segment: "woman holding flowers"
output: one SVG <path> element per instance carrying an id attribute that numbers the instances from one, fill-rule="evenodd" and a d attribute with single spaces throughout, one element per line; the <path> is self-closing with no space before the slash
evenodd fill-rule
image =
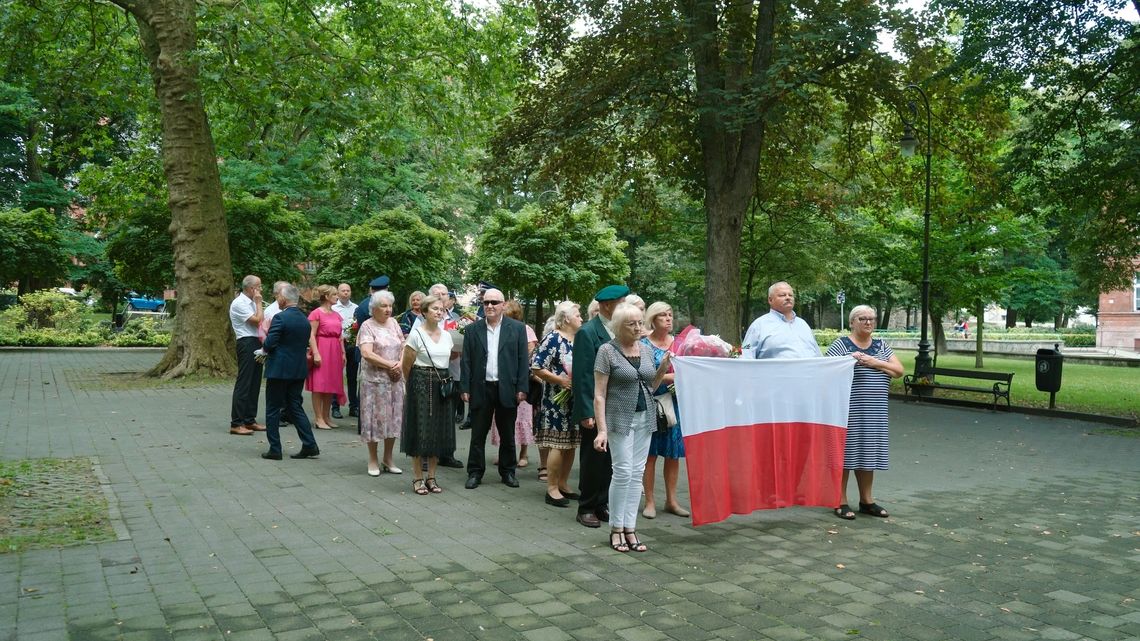
<path id="1" fill-rule="evenodd" d="M 666 500 L 664 511 L 683 517 L 690 517 L 690 512 L 680 504 L 677 498 L 677 488 L 681 458 L 685 455 L 680 425 L 679 422 L 664 432 L 653 432 L 643 480 L 646 499 L 646 504 L 642 513 L 645 518 L 653 519 L 656 515 L 654 489 L 656 461 L 659 456 L 664 458 L 663 470 Z M 673 344 L 673 311 L 669 304 L 658 301 L 649 306 L 645 314 L 648 335 L 641 340 L 653 350 L 654 367 L 659 366 L 665 354 L 669 352 Z M 664 377 L 660 386 L 654 391 L 654 395 L 664 394 L 674 382 L 674 375 L 671 367 Z M 679 415 L 675 396 L 673 396 L 674 414 Z"/>
<path id="2" fill-rule="evenodd" d="M 360 389 L 360 439 L 366 444 L 369 454 L 368 475 L 378 477 L 382 471 L 398 475 L 403 471 L 393 464 L 393 450 L 395 438 L 400 435 L 404 407 L 405 385 L 401 369 L 404 342 L 402 330 L 392 314 L 395 297 L 387 289 L 372 293 L 370 307 L 371 317 L 360 326 L 356 341 L 361 353 L 359 381 Z M 378 443 L 382 440 L 384 444 L 383 461 L 378 460 Z"/>
<path id="3" fill-rule="evenodd" d="M 547 488 L 545 502 L 556 507 L 566 507 L 579 496 L 568 489 L 568 479 L 581 438 L 578 427 L 570 421 L 572 352 L 574 336 L 583 323 L 579 306 L 571 301 L 563 301 L 557 305 L 553 316 L 554 328 L 545 335 L 534 354 L 531 365 L 532 373 L 543 381 L 547 387 L 542 399 L 536 438 L 536 445 L 547 452 L 546 459 L 546 473 Z"/>

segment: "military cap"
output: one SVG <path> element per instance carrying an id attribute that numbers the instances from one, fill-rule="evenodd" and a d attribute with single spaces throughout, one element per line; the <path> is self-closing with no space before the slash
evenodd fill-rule
<path id="1" fill-rule="evenodd" d="M 598 291 L 594 299 L 600 302 L 613 301 L 624 297 L 630 295 L 630 289 L 624 285 L 609 285 Z"/>
<path id="2" fill-rule="evenodd" d="M 388 288 L 390 283 L 390 278 L 386 275 L 382 275 L 372 280 L 369 284 L 371 289 L 380 290 Z"/>

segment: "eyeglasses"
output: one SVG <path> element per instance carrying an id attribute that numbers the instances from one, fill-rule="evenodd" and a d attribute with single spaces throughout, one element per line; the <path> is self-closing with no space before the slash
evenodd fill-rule
<path id="1" fill-rule="evenodd" d="M 624 324 L 629 327 L 635 327 L 644 326 L 644 321 L 640 320 L 636 320 L 632 321 L 628 321 Z"/>
<path id="2" fill-rule="evenodd" d="M 489 307 L 499 305 L 505 301 L 499 300 L 484 300 L 483 303 L 484 306 Z"/>
<path id="3" fill-rule="evenodd" d="M 877 318 L 871 317 L 859 317 L 854 320 L 861 322 L 875 322 Z"/>

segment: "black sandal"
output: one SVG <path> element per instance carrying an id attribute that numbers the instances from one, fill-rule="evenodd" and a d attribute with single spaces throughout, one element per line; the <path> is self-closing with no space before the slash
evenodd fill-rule
<path id="1" fill-rule="evenodd" d="M 626 553 L 630 551 L 630 546 L 626 543 L 625 538 L 622 532 L 611 532 L 609 544 L 612 549 L 618 552 Z M 618 539 L 615 541 L 615 536 Z"/>
<path id="2" fill-rule="evenodd" d="M 648 547 L 640 541 L 636 534 L 636 530 L 624 531 L 624 536 L 629 550 L 637 552 L 644 552 L 648 551 Z"/>
<path id="3" fill-rule="evenodd" d="M 859 504 L 859 512 L 873 516 L 882 518 L 886 518 L 890 515 L 884 508 L 875 503 L 866 504 L 861 502 Z"/>
<path id="4" fill-rule="evenodd" d="M 441 487 L 437 483 L 435 477 L 430 477 L 426 479 L 425 488 L 431 493 L 442 493 L 443 491 Z"/>
<path id="5" fill-rule="evenodd" d="M 854 512 L 850 508 L 848 504 L 842 504 L 833 510 L 836 517 L 846 520 L 854 520 L 856 517 Z"/>
<path id="6" fill-rule="evenodd" d="M 412 487 L 415 494 L 420 495 L 425 495 L 429 494 L 429 491 L 425 484 L 425 481 L 422 479 L 415 479 L 413 482 Z"/>

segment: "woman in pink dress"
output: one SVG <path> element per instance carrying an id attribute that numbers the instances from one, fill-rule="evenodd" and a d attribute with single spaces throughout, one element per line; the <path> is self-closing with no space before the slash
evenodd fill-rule
<path id="1" fill-rule="evenodd" d="M 517 416 L 515 426 L 515 444 L 518 449 L 518 455 L 517 466 L 521 468 L 528 465 L 527 453 L 528 445 L 535 443 L 535 436 L 533 427 L 534 419 L 534 407 L 529 403 L 524 401 L 518 403 Z M 513 299 L 506 302 L 503 314 L 511 318 L 523 322 L 523 312 L 521 304 Z M 537 336 L 532 328 L 524 323 L 527 336 L 528 354 L 532 355 L 538 342 Z M 492 445 L 498 446 L 499 442 L 498 433 L 493 420 L 492 422 L 491 437 Z M 496 457 L 492 464 L 498 465 L 498 461 Z"/>
<path id="2" fill-rule="evenodd" d="M 371 296 L 371 317 L 360 326 L 357 336 L 357 344 L 361 351 L 360 388 L 360 438 L 367 446 L 369 453 L 368 475 L 378 477 L 382 471 L 398 475 L 403 471 L 394 465 L 392 456 L 395 438 L 401 434 L 405 389 L 401 368 L 404 341 L 403 333 L 397 320 L 392 316 L 394 297 L 389 291 L 381 290 Z M 378 443 L 382 440 L 384 444 L 383 460 L 378 459 Z"/>
<path id="3" fill-rule="evenodd" d="M 342 337 L 342 319 L 337 312 L 332 311 L 331 306 L 336 299 L 337 291 L 333 286 L 321 285 L 317 287 L 319 306 L 308 315 L 311 327 L 310 348 L 313 360 L 306 383 L 306 390 L 311 391 L 316 429 L 331 429 L 335 427 L 330 417 L 332 395 L 337 395 L 339 404 L 347 404 L 347 398 L 344 390 L 343 375 L 345 367 L 345 358 Z"/>

